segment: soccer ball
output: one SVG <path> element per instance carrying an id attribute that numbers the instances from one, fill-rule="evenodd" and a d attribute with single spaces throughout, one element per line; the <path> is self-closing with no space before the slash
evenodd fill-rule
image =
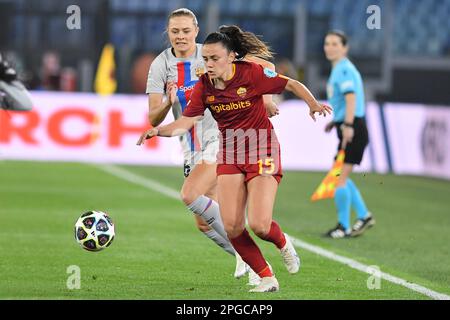
<path id="1" fill-rule="evenodd" d="M 99 251 L 109 246 L 112 242 L 115 235 L 114 225 L 108 214 L 101 211 L 88 211 L 80 216 L 75 225 L 75 238 L 82 248 L 91 251 Z"/>

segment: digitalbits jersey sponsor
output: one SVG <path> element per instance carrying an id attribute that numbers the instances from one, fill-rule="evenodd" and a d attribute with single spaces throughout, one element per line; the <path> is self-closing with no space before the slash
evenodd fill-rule
<path id="1" fill-rule="evenodd" d="M 222 90 L 216 89 L 213 85 L 207 74 L 202 75 L 195 87 L 188 107 L 183 114 L 189 117 L 199 116 L 210 110 L 217 122 L 221 133 L 222 141 L 217 159 L 218 163 L 243 163 L 241 160 L 248 164 L 257 162 L 263 154 L 275 156 L 279 155 L 279 144 L 263 103 L 262 94 L 277 94 L 283 91 L 287 83 L 287 78 L 265 69 L 259 65 L 251 62 L 238 61 L 233 63 L 234 74 L 230 80 L 225 82 L 226 88 Z"/>
<path id="2" fill-rule="evenodd" d="M 172 81 L 176 83 L 178 88 L 177 95 L 177 101 L 172 107 L 172 111 L 175 119 L 178 119 L 186 108 L 194 87 L 200 77 L 205 71 L 204 63 L 201 53 L 202 45 L 197 43 L 195 52 L 190 58 L 178 58 L 174 56 L 171 47 L 162 52 L 151 64 L 148 76 L 146 94 L 157 93 L 165 94 L 167 83 Z M 185 162 L 193 164 L 202 159 L 202 154 L 210 161 L 214 161 L 215 155 L 210 160 L 210 151 L 204 152 L 207 147 L 211 148 L 215 145 L 217 150 L 218 138 L 219 133 L 216 122 L 209 111 L 204 114 L 203 120 L 197 122 L 194 128 L 180 138 L 183 150 Z"/>

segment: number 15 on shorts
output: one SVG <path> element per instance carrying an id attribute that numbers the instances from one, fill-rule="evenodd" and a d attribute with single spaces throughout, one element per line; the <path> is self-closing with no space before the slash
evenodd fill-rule
<path id="1" fill-rule="evenodd" d="M 263 162 L 262 158 L 257 161 L 259 169 L 258 174 L 259 172 L 259 175 L 263 174 L 267 175 L 271 175 L 274 173 L 275 169 L 274 159 L 272 158 L 265 158 Z"/>

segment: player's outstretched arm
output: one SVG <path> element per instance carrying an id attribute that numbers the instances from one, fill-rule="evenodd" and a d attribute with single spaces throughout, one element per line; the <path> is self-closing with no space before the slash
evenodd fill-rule
<path id="1" fill-rule="evenodd" d="M 314 121 L 316 121 L 315 114 L 317 112 L 325 117 L 326 117 L 326 113 L 331 114 L 332 108 L 327 105 L 319 103 L 308 89 L 308 88 L 298 81 L 297 80 L 289 79 L 286 85 L 285 89 L 292 92 L 298 97 L 302 99 L 306 102 L 310 109 L 310 113 L 309 114 Z"/>
<path id="2" fill-rule="evenodd" d="M 182 116 L 177 120 L 167 125 L 159 127 L 152 128 L 144 132 L 138 140 L 137 145 L 142 145 L 145 141 L 145 140 L 153 138 L 155 136 L 171 137 L 175 136 L 179 136 L 184 134 L 193 127 L 197 120 L 201 119 L 201 116 L 193 117 L 188 117 Z"/>

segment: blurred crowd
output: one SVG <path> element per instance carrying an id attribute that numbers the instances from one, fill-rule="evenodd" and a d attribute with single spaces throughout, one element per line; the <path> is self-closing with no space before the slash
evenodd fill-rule
<path id="1" fill-rule="evenodd" d="M 76 68 L 69 66 L 62 66 L 60 55 L 57 51 L 47 51 L 42 56 L 40 65 L 33 67 L 28 66 L 26 62 L 21 59 L 20 55 L 14 52 L 10 51 L 4 54 L 4 59 L 6 60 L 14 67 L 18 74 L 18 78 L 22 81 L 29 90 L 67 91 L 78 91 L 78 86 L 77 81 L 78 81 Z"/>

